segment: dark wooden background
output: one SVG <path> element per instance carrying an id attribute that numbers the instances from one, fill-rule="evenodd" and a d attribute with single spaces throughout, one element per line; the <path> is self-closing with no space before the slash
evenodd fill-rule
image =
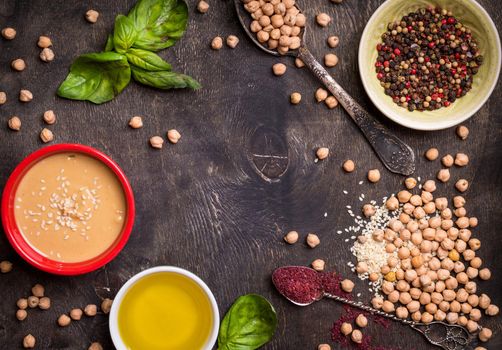
<path id="1" fill-rule="evenodd" d="M 328 267 L 357 280 L 345 263 L 353 260 L 344 236 L 335 233 L 353 223 L 344 206 L 359 207 L 359 194 L 377 200 L 398 190 L 403 177 L 386 172 L 360 133 L 341 108 L 331 110 L 315 103 L 313 95 L 319 84 L 307 70 L 296 69 L 289 58 L 277 59 L 259 51 L 245 36 L 235 16 L 232 1 L 210 0 L 211 9 L 205 16 L 195 12 L 196 0 L 190 0 L 190 25 L 183 40 L 161 54 L 177 69 L 198 79 L 204 87 L 199 91 L 156 91 L 133 83 L 112 102 L 99 106 L 89 103 L 63 100 L 54 95 L 59 83 L 63 80 L 73 59 L 81 53 L 100 51 L 117 15 L 128 11 L 135 1 L 0 0 L 0 27 L 13 26 L 19 33 L 14 41 L 0 40 L 0 90 L 6 91 L 9 101 L 0 108 L 0 188 L 4 185 L 11 171 L 27 154 L 43 146 L 37 135 L 44 126 L 40 115 L 53 108 L 59 120 L 52 128 L 57 142 L 75 142 L 91 145 L 111 155 L 124 169 L 134 188 L 137 206 L 136 222 L 129 244 L 115 260 L 98 271 L 79 277 L 57 277 L 36 270 L 22 261 L 11 248 L 4 235 L 0 235 L 0 258 L 14 261 L 14 272 L 0 276 L 0 349 L 17 349 L 28 332 L 37 336 L 37 349 L 85 349 L 93 341 L 99 341 L 108 349 L 112 348 L 106 315 L 71 323 L 70 328 L 59 328 L 55 321 L 61 313 L 112 296 L 130 276 L 151 266 L 174 265 L 193 271 L 206 281 L 216 296 L 222 317 L 235 298 L 245 293 L 259 293 L 270 299 L 278 311 L 279 325 L 276 335 L 266 349 L 316 349 L 318 343 L 330 342 L 330 328 L 343 309 L 333 301 L 323 301 L 306 308 L 295 307 L 280 297 L 271 284 L 270 276 L 275 267 L 291 264 L 307 265 L 316 258 L 325 258 Z M 319 59 L 329 50 L 325 42 L 328 35 L 339 34 L 341 45 L 335 50 L 341 61 L 332 71 L 337 80 L 366 107 L 415 149 L 418 159 L 416 176 L 432 178 L 441 165 L 425 161 L 421 155 L 430 146 L 438 147 L 441 154 L 464 151 L 472 158 L 468 168 L 452 168 L 452 180 L 438 191 L 451 196 L 455 180 L 463 176 L 473 184 L 466 194 L 468 212 L 481 220 L 474 234 L 482 240 L 481 258 L 492 268 L 494 279 L 480 283 L 480 290 L 489 294 L 496 304 L 502 304 L 502 263 L 500 229 L 502 225 L 501 82 L 486 105 L 468 123 L 471 133 L 467 142 L 459 141 L 453 129 L 434 132 L 418 132 L 395 125 L 376 112 L 361 86 L 357 64 L 357 45 L 365 23 L 383 0 L 346 0 L 339 6 L 327 0 L 304 0 L 300 2 L 309 17 L 308 45 Z M 374 337 L 373 344 L 406 349 L 426 349 L 432 347 L 411 329 L 395 324 L 388 331 L 372 325 L 366 332 Z M 54 305 L 47 311 L 33 310 L 22 324 L 15 319 L 16 299 L 26 296 L 34 283 L 43 283 Z M 278 182 L 266 182 L 253 165 L 254 154 L 280 156 L 279 169 L 288 168 Z M 317 232 L 323 242 L 316 250 L 308 249 L 303 243 L 286 247 L 281 238 L 289 229 L 301 232 L 302 241 L 308 232 Z M 164 135 L 169 128 L 177 128 L 183 136 L 179 145 L 166 145 L 160 152 L 149 147 L 148 138 L 155 134 Z M 47 65 L 38 59 L 37 38 L 43 34 L 51 36 L 57 60 Z M 237 48 L 212 51 L 208 46 L 213 36 L 235 34 L 242 40 Z M 484 321 L 496 334 L 488 349 L 502 349 L 500 317 Z M 481 0 L 498 26 L 502 28 L 502 6 L 495 0 Z M 333 23 L 322 30 L 312 20 L 320 10 L 331 14 Z M 314 164 L 314 150 L 321 145 L 331 148 L 330 159 Z M 7 129 L 7 121 L 14 113 L 22 118 L 23 128 L 18 134 Z M 377 184 L 368 184 L 364 177 L 370 168 L 381 168 L 382 180 Z M 18 56 L 26 60 L 28 68 L 20 73 L 11 71 L 8 63 Z M 285 77 L 273 77 L 270 66 L 280 60 L 289 67 Z M 144 115 L 144 129 L 132 130 L 126 125 L 132 115 Z M 34 101 L 25 105 L 16 100 L 20 88 L 32 90 Z M 86 22 L 83 15 L 89 7 L 100 11 L 99 21 L 93 25 Z M 340 164 L 349 157 L 358 164 L 354 174 L 344 174 Z M 292 91 L 302 92 L 302 104 L 292 107 L 287 99 Z M 355 291 L 362 293 L 361 300 L 370 301 L 365 282 L 357 281 Z"/>

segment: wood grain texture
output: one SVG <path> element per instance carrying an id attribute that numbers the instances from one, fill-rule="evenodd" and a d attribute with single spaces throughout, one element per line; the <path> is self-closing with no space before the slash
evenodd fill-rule
<path id="1" fill-rule="evenodd" d="M 48 275 L 31 268 L 15 254 L 4 235 L 0 235 L 0 258 L 15 262 L 14 272 L 0 276 L 0 349 L 19 349 L 24 335 L 31 333 L 37 337 L 37 349 L 86 349 L 92 341 L 99 341 L 108 349 L 112 349 L 106 315 L 83 319 L 62 330 L 55 324 L 59 314 L 112 296 L 130 276 L 148 267 L 166 264 L 190 269 L 206 281 L 215 294 L 222 316 L 239 295 L 254 292 L 269 298 L 277 309 L 280 324 L 275 337 L 265 350 L 315 349 L 319 343 L 330 342 L 330 328 L 343 309 L 329 299 L 304 308 L 294 307 L 276 293 L 269 278 L 274 268 L 285 265 L 307 265 L 316 258 L 325 258 L 328 267 L 357 280 L 345 263 L 353 260 L 344 236 L 335 233 L 353 223 L 344 206 L 360 207 L 359 194 L 377 200 L 398 190 L 403 177 L 386 172 L 354 124 L 341 108 L 330 110 L 315 103 L 314 94 L 319 84 L 306 69 L 296 69 L 290 58 L 272 58 L 254 47 L 245 36 L 234 14 L 233 0 L 212 0 L 207 15 L 195 13 L 196 0 L 190 0 L 190 24 L 185 37 L 176 46 L 161 53 L 177 70 L 197 78 L 205 87 L 199 91 L 160 91 L 132 84 L 113 101 L 100 106 L 56 98 L 55 91 L 77 54 L 101 50 L 117 13 L 126 13 L 135 0 L 76 1 L 4 0 L 0 2 L 0 27 L 13 26 L 19 33 L 14 41 L 0 41 L 0 90 L 6 91 L 10 102 L 0 107 L 0 187 L 4 185 L 11 171 L 23 157 L 42 146 L 37 135 L 43 127 L 41 116 L 46 109 L 54 109 L 59 121 L 52 128 L 58 142 L 76 142 L 91 145 L 111 155 L 127 173 L 136 195 L 137 215 L 132 237 L 123 252 L 109 265 L 89 275 L 68 278 Z M 502 305 L 502 255 L 498 254 L 500 242 L 502 187 L 502 117 L 501 82 L 488 102 L 468 123 L 472 135 L 462 143 L 452 129 L 434 132 L 417 132 L 400 127 L 381 116 L 371 104 L 360 83 L 357 65 L 357 45 L 365 23 L 383 0 L 348 0 L 337 6 L 326 0 L 298 0 L 309 18 L 308 45 L 317 58 L 332 50 L 340 56 L 340 63 L 331 71 L 342 86 L 415 150 L 418 159 L 416 175 L 424 179 L 433 177 L 441 165 L 425 161 L 421 155 L 428 147 L 437 146 L 442 154 L 463 151 L 471 156 L 469 167 L 452 169 L 452 180 L 437 191 L 452 196 L 454 179 L 467 178 L 472 184 L 466 195 L 468 212 L 481 220 L 475 233 L 483 242 L 479 255 L 492 268 L 493 280 L 480 283 L 480 289 L 490 295 L 494 303 Z M 431 347 L 413 330 L 394 324 L 388 330 L 372 325 L 367 329 L 375 344 L 404 349 L 427 349 Z M 49 311 L 33 310 L 22 324 L 15 319 L 15 300 L 27 295 L 34 283 L 43 283 L 54 304 Z M 317 232 L 323 243 L 313 251 L 302 244 L 286 247 L 281 236 L 292 229 L 299 231 L 303 240 L 308 232 Z M 148 137 L 163 134 L 172 127 L 183 134 L 180 143 L 155 150 L 148 146 Z M 43 34 L 51 36 L 57 60 L 47 65 L 38 59 L 37 38 Z M 208 46 L 213 36 L 235 34 L 242 40 L 237 48 L 212 51 Z M 287 169 L 283 162 L 262 171 L 269 180 L 260 175 L 255 155 L 287 156 Z M 501 318 L 486 319 L 484 324 L 494 329 L 495 339 L 487 345 L 489 349 L 502 349 Z M 498 26 L 502 27 L 502 7 L 498 1 L 480 0 Z M 322 10 L 334 18 L 331 27 L 320 29 L 312 20 Z M 21 132 L 15 133 L 7 129 L 7 119 L 16 113 L 24 121 Z M 366 171 L 378 167 L 384 176 L 378 184 L 369 185 L 365 179 Z M 316 147 L 329 146 L 332 155 L 324 162 L 314 163 Z M 22 56 L 29 67 L 19 74 L 10 70 L 10 60 Z M 25 105 L 16 101 L 20 88 L 32 90 L 35 100 Z M 126 125 L 132 115 L 144 115 L 144 129 L 132 130 Z M 279 61 L 289 66 L 286 74 L 279 78 L 272 75 L 270 66 Z M 95 25 L 85 22 L 84 13 L 92 7 L 102 14 Z M 344 174 L 340 165 L 348 158 L 355 160 L 357 170 L 352 174 Z M 334 33 L 342 38 L 338 49 L 328 49 L 325 39 Z M 292 91 L 302 92 L 303 100 L 299 106 L 290 106 L 288 98 Z M 366 302 L 371 298 L 364 282 L 356 281 L 356 290 Z"/>

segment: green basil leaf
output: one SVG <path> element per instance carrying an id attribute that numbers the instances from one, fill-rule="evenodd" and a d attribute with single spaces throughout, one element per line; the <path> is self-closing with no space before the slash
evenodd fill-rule
<path id="1" fill-rule="evenodd" d="M 112 100 L 117 95 L 127 86 L 130 80 L 131 72 L 130 67 L 125 56 L 114 52 L 97 53 L 85 54 L 77 58 L 70 68 L 70 72 L 67 77 L 59 87 L 57 91 L 58 95 L 65 98 L 77 100 L 87 100 L 99 104 Z"/>
<path id="2" fill-rule="evenodd" d="M 123 15 L 118 15 L 115 20 L 114 34 L 113 39 L 115 50 L 119 53 L 125 53 L 133 44 L 138 36 L 138 33 L 135 28 L 133 21 L 129 18 Z"/>
<path id="3" fill-rule="evenodd" d="M 220 327 L 218 339 L 218 350 L 255 350 L 270 341 L 274 334 L 277 326 L 277 318 L 276 313 L 272 305 L 263 296 L 252 294 L 248 294 L 238 298 L 224 317 Z"/>
<path id="4" fill-rule="evenodd" d="M 106 52 L 112 51 L 114 49 L 113 34 L 109 34 L 107 38 L 107 39 L 104 50 Z"/>
<path id="5" fill-rule="evenodd" d="M 142 84 L 150 86 L 161 89 L 186 88 L 197 89 L 201 87 L 199 83 L 192 78 L 186 75 L 174 72 L 168 71 L 148 71 L 132 66 L 131 69 L 134 80 Z"/>
<path id="6" fill-rule="evenodd" d="M 152 52 L 140 49 L 130 48 L 125 54 L 130 64 L 147 71 L 171 71 L 171 65 L 165 61 L 160 57 L 156 54 Z"/>
<path id="7" fill-rule="evenodd" d="M 139 0 L 127 16 L 131 19 L 138 34 L 133 46 L 134 47 L 151 51 L 158 51 L 174 45 L 175 42 L 182 37 L 187 25 L 188 17 L 188 8 L 186 3 L 182 0 Z"/>

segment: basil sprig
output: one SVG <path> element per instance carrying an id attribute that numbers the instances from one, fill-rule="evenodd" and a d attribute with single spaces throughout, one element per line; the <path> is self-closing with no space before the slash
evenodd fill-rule
<path id="1" fill-rule="evenodd" d="M 264 297 L 254 294 L 248 294 L 238 298 L 224 317 L 220 327 L 218 339 L 218 350 L 254 350 L 259 348 L 271 340 L 275 332 L 277 325 L 277 318 L 276 313 L 272 305 Z"/>
<path id="2" fill-rule="evenodd" d="M 186 3 L 182 0 L 139 0 L 127 16 L 118 15 L 115 21 L 114 32 L 108 36 L 104 52 L 80 55 L 71 65 L 69 74 L 59 87 L 56 93 L 62 97 L 77 100 L 85 100 L 100 104 L 111 100 L 116 96 L 129 84 L 131 77 L 139 83 L 161 89 L 183 88 L 200 89 L 200 84 L 189 76 L 171 71 L 171 65 L 154 52 L 170 47 L 182 37 L 187 26 L 188 10 Z"/>

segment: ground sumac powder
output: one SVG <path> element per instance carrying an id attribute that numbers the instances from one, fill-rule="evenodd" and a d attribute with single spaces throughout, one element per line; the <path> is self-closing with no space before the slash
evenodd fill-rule
<path id="1" fill-rule="evenodd" d="M 402 17 L 400 21 L 389 23 L 386 32 L 382 34 L 382 42 L 377 45 L 378 56 L 375 64 L 377 76 L 386 94 L 390 96 L 396 104 L 411 111 L 435 110 L 443 107 L 447 107 L 457 99 L 463 96 L 472 88 L 473 77 L 477 72 L 483 61 L 483 57 L 480 53 L 471 31 L 455 18 L 451 12 L 440 8 L 421 8 Z"/>
<path id="2" fill-rule="evenodd" d="M 299 304 L 306 304 L 320 299 L 323 295 L 323 287 L 320 274 L 314 270 L 306 267 L 296 266 L 289 266 L 276 269 L 272 275 L 272 281 L 278 291 L 287 298 Z"/>

